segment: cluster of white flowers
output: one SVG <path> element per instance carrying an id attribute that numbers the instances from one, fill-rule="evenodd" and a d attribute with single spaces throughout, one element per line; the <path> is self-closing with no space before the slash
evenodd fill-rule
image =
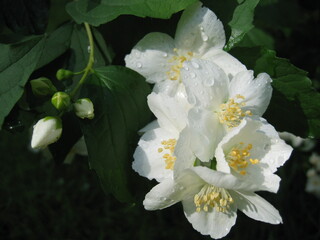
<path id="1" fill-rule="evenodd" d="M 224 237 L 235 223 L 237 209 L 253 219 L 277 225 L 282 222 L 279 212 L 270 204 L 254 192 L 261 190 L 277 193 L 279 186 L 280 178 L 274 174 L 279 166 L 283 165 L 290 155 L 293 149 L 281 139 L 274 127 L 261 117 L 267 108 L 272 94 L 271 79 L 265 72 L 255 77 L 253 71 L 249 70 L 235 58 L 223 50 L 225 43 L 225 36 L 223 25 L 213 12 L 197 3 L 191 6 L 184 11 L 179 21 L 174 39 L 163 33 L 150 33 L 140 40 L 125 59 L 126 66 L 142 74 L 147 82 L 155 84 L 153 91 L 148 97 L 148 104 L 157 119 L 142 129 L 144 133 L 134 154 L 133 169 L 142 176 L 151 179 L 156 179 L 159 183 L 147 194 L 143 203 L 146 210 L 162 209 L 182 201 L 185 216 L 194 228 L 202 234 L 217 238 Z"/>

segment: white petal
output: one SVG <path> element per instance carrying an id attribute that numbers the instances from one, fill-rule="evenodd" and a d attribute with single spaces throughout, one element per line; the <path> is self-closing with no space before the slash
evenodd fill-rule
<path id="1" fill-rule="evenodd" d="M 195 195 L 200 190 L 203 185 L 203 181 L 195 176 L 194 172 L 184 172 L 178 179 L 174 180 L 170 179 L 166 179 L 162 182 L 157 185 L 153 188 L 151 190 L 146 196 L 143 202 L 145 209 L 149 210 L 153 210 L 162 209 L 170 206 L 184 199 Z"/>
<path id="2" fill-rule="evenodd" d="M 184 63 L 184 68 L 181 69 L 181 75 L 183 83 L 185 84 L 186 90 L 190 104 L 202 107 L 213 111 L 218 109 L 220 105 L 225 102 L 228 98 L 228 88 L 229 82 L 228 78 L 224 72 L 215 64 L 209 61 L 198 59 L 194 59 Z"/>
<path id="3" fill-rule="evenodd" d="M 166 80 L 168 78 L 167 73 L 169 71 L 170 67 L 169 59 L 173 56 L 174 43 L 172 38 L 168 34 L 154 32 L 148 34 L 141 40 L 137 44 L 132 50 L 130 54 L 125 57 L 126 67 L 130 68 L 136 71 L 145 77 L 148 82 L 153 83 Z"/>
<path id="4" fill-rule="evenodd" d="M 229 232 L 231 228 L 235 223 L 237 215 L 236 212 L 236 205 L 231 203 L 230 208 L 230 212 L 227 213 L 219 212 L 213 209 L 207 212 L 202 211 L 196 212 L 196 208 L 193 201 L 193 197 L 182 201 L 185 214 L 186 217 L 193 227 L 195 229 L 204 235 L 209 235 L 213 238 L 217 239 L 226 236 Z"/>
<path id="5" fill-rule="evenodd" d="M 245 65 L 243 64 L 237 59 L 230 54 L 226 52 L 221 49 L 216 49 L 212 48 L 206 53 L 202 56 L 202 59 L 208 60 L 213 62 L 217 65 L 225 72 L 227 76 L 231 79 L 238 73 L 247 70 Z"/>
<path id="6" fill-rule="evenodd" d="M 164 150 L 163 152 L 159 153 L 157 148 L 164 147 L 161 145 L 161 141 L 170 139 L 174 139 L 178 137 L 178 133 L 172 133 L 160 128 L 158 128 L 147 132 L 143 135 L 138 144 L 139 144 L 134 154 L 134 160 L 132 166 L 133 169 L 140 175 L 149 179 L 155 179 L 159 182 L 167 178 L 172 178 L 173 174 L 172 170 L 164 168 L 166 165 L 163 156 L 168 150 Z"/>
<path id="7" fill-rule="evenodd" d="M 265 73 L 260 73 L 254 80 L 253 71 L 246 71 L 236 74 L 232 80 L 230 86 L 230 98 L 234 98 L 238 94 L 239 94 L 245 97 L 246 106 L 242 108 L 245 110 L 249 110 L 255 115 L 262 116 L 269 104 L 271 97 L 272 93 L 272 89 L 271 84 L 272 81 L 269 75 Z"/>
<path id="8" fill-rule="evenodd" d="M 191 148 L 195 155 L 202 161 L 207 162 L 213 158 L 216 147 L 219 142 L 225 134 L 225 129 L 220 123 L 215 113 L 214 112 L 199 108 L 192 108 L 189 112 L 188 118 L 189 122 L 188 130 L 190 134 L 192 141 Z"/>
<path id="9" fill-rule="evenodd" d="M 252 183 L 250 183 L 243 181 L 236 177 L 231 174 L 229 174 L 213 170 L 206 167 L 196 166 L 198 167 L 195 167 L 184 170 L 184 172 L 194 172 L 200 178 L 205 182 L 214 186 L 231 190 L 255 191 L 259 190 L 258 189 L 256 185 L 255 187 Z"/>
<path id="10" fill-rule="evenodd" d="M 157 118 L 159 123 L 160 127 L 164 128 L 168 130 L 180 132 L 185 126 L 187 121 L 187 114 L 190 106 L 186 99 L 181 99 L 179 96 L 175 97 L 171 97 L 163 93 L 159 93 L 157 94 L 153 92 L 148 97 L 148 104 L 151 110 Z"/>
<path id="11" fill-rule="evenodd" d="M 276 209 L 268 202 L 256 194 L 255 193 L 235 192 L 229 192 L 237 203 L 237 208 L 249 217 L 256 220 L 272 224 L 278 224 L 282 223 L 282 219 L 277 209 Z"/>
<path id="12" fill-rule="evenodd" d="M 192 143 L 193 145 L 193 140 L 191 137 L 190 132 L 188 128 L 184 128 L 186 129 L 183 129 L 179 136 L 175 149 L 174 154 L 176 157 L 175 165 L 174 166 L 174 176 L 179 176 L 179 175 L 183 170 L 194 166 L 194 162 L 196 158 L 191 148 Z"/>
<path id="13" fill-rule="evenodd" d="M 201 55 L 205 53 L 208 49 L 213 47 L 215 48 L 222 49 L 225 44 L 225 34 L 222 23 L 212 11 L 207 8 L 203 7 L 198 3 L 192 5 L 184 11 L 179 21 L 175 37 L 175 41 L 177 48 L 195 52 L 196 53 Z"/>
<path id="14" fill-rule="evenodd" d="M 142 134 L 146 132 L 160 127 L 158 122 L 159 121 L 155 120 L 151 122 L 137 132 L 142 135 Z"/>

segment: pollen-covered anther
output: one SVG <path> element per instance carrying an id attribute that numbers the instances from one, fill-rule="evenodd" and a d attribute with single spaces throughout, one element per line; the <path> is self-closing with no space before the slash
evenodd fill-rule
<path id="1" fill-rule="evenodd" d="M 260 163 L 259 159 L 256 159 L 250 158 L 251 153 L 249 152 L 252 148 L 252 144 L 249 144 L 245 147 L 243 142 L 242 142 L 237 145 L 233 147 L 229 153 L 227 154 L 226 159 L 229 165 L 233 170 L 242 175 L 246 175 L 246 170 L 245 170 L 248 166 L 250 164 L 254 165 Z"/>
<path id="2" fill-rule="evenodd" d="M 174 48 L 173 51 L 176 55 L 169 59 L 168 62 L 172 64 L 170 69 L 167 73 L 168 76 L 170 80 L 179 80 L 180 82 L 180 72 L 184 62 L 191 59 L 193 57 L 193 53 L 191 52 L 187 52 L 186 54 L 182 55 L 179 54 L 179 50 L 176 48 Z"/>
<path id="3" fill-rule="evenodd" d="M 211 210 L 212 209 L 216 210 L 218 212 L 226 212 L 229 210 L 230 206 L 233 202 L 233 200 L 229 193 L 226 189 L 217 187 L 208 184 L 203 187 L 202 188 L 199 193 L 197 193 L 194 197 L 194 202 L 196 209 L 197 212 L 203 211 L 207 212 Z"/>
<path id="4" fill-rule="evenodd" d="M 163 157 L 166 164 L 165 169 L 170 169 L 172 170 L 174 166 L 175 160 L 176 162 L 176 157 L 174 156 L 173 155 L 176 143 L 176 139 L 169 139 L 161 142 L 161 145 L 162 143 L 163 147 L 158 148 L 158 153 L 160 153 L 166 150 L 168 151 L 161 157 Z"/>
<path id="5" fill-rule="evenodd" d="M 232 128 L 238 126 L 241 122 L 242 119 L 246 116 L 250 116 L 252 115 L 251 111 L 247 110 L 248 111 L 243 111 L 242 109 L 246 104 L 242 101 L 246 99 L 245 98 L 244 96 L 237 94 L 236 97 L 236 101 L 234 98 L 230 98 L 226 103 L 220 105 L 220 111 L 218 114 L 220 123 L 225 124 L 226 124 L 228 128 Z"/>

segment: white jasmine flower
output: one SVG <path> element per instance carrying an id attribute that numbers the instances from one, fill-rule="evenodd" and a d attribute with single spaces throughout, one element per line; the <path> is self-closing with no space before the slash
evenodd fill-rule
<path id="1" fill-rule="evenodd" d="M 240 71 L 246 70 L 246 67 L 233 57 L 222 49 L 225 44 L 225 34 L 222 23 L 212 11 L 205 7 L 201 7 L 200 2 L 192 5 L 184 11 L 179 21 L 174 39 L 167 34 L 155 32 L 148 34 L 141 40 L 137 44 L 132 50 L 130 54 L 125 57 L 126 66 L 138 72 L 145 77 L 149 83 L 156 83 L 155 91 L 165 91 L 171 93 L 175 93 L 181 81 L 180 72 L 185 61 L 201 58 L 213 61 L 225 71 L 227 75 L 233 76 Z"/>
<path id="2" fill-rule="evenodd" d="M 186 99 L 178 95 L 171 97 L 162 93 L 151 93 L 148 97 L 148 104 L 151 110 L 157 118 L 158 125 L 152 123 L 152 126 L 148 125 L 144 134 L 139 141 L 138 146 L 134 154 L 134 161 L 132 165 L 133 169 L 141 175 L 150 179 L 156 179 L 157 181 L 161 181 L 166 178 L 172 178 L 173 174 L 173 170 L 176 158 L 174 154 L 174 150 L 181 131 L 186 126 L 187 117 L 187 113 L 190 107 Z"/>
<path id="3" fill-rule="evenodd" d="M 190 168 L 183 171 L 180 176 L 175 179 L 167 179 L 157 185 L 147 194 L 143 203 L 146 210 L 154 210 L 166 208 L 178 202 L 182 202 L 185 215 L 188 220 L 197 231 L 204 235 L 209 235 L 213 238 L 221 238 L 228 234 L 231 228 L 235 223 L 238 209 L 251 218 L 256 220 L 274 224 L 278 224 L 282 222 L 279 212 L 269 203 L 259 196 L 254 193 L 257 189 L 250 184 L 242 181 L 230 174 L 215 171 L 205 167 L 197 166 L 199 167 Z"/>
<path id="4" fill-rule="evenodd" d="M 213 63 L 208 61 L 198 59 L 191 62 L 185 62 L 185 66 L 181 71 L 182 79 L 185 85 L 189 103 L 195 106 L 190 109 L 188 117 L 189 126 L 193 141 L 192 148 L 196 156 L 202 161 L 209 161 L 213 156 L 217 145 L 221 140 L 225 134 L 233 128 L 239 126 L 243 118 L 247 116 L 261 116 L 265 111 L 269 103 L 272 94 L 271 79 L 267 73 L 261 73 L 255 79 L 252 71 L 245 71 L 237 73 L 230 81 L 223 70 Z"/>
<path id="5" fill-rule="evenodd" d="M 42 119 L 41 119 L 34 125 L 31 143 L 31 147 L 34 148 L 43 148 L 57 141 L 60 137 L 62 133 L 62 126 L 61 119 L 57 117 L 53 117 L 49 116 Z"/>
<path id="6" fill-rule="evenodd" d="M 259 189 L 274 192 L 278 191 L 280 179 L 274 172 L 288 160 L 292 151 L 292 147 L 286 144 L 279 136 L 276 130 L 262 118 L 253 119 L 249 118 L 244 118 L 239 126 L 234 128 L 230 131 L 227 134 L 218 145 L 215 153 L 215 157 L 217 162 L 217 170 L 232 174 L 242 180 L 251 182 L 251 184 L 257 185 Z"/>

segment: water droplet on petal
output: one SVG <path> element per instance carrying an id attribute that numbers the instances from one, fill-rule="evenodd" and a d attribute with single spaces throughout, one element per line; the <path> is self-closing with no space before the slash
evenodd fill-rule
<path id="1" fill-rule="evenodd" d="M 136 58 L 140 58 L 141 54 L 141 53 L 137 51 L 136 50 L 134 54 Z"/>
<path id="2" fill-rule="evenodd" d="M 190 69 L 188 67 L 184 67 L 184 69 L 188 71 Z"/>
<path id="3" fill-rule="evenodd" d="M 200 29 L 202 31 L 205 29 L 201 26 Z"/>
<path id="4" fill-rule="evenodd" d="M 167 53 L 163 53 L 163 57 L 167 57 L 169 55 Z"/>
<path id="5" fill-rule="evenodd" d="M 205 82 L 204 81 L 205 85 L 209 87 L 214 85 L 214 78 L 208 78 Z"/>
<path id="6" fill-rule="evenodd" d="M 188 97 L 188 100 L 191 105 L 194 105 L 196 103 L 196 99 L 195 96 L 190 94 Z"/>
<path id="7" fill-rule="evenodd" d="M 160 197 L 161 202 L 162 201 L 166 201 L 168 199 L 165 197 Z"/>
<path id="8" fill-rule="evenodd" d="M 143 65 L 139 62 L 136 64 L 137 68 L 141 68 L 142 66 Z"/>
<path id="9" fill-rule="evenodd" d="M 191 78 L 195 78 L 196 76 L 196 74 L 192 72 L 190 75 Z"/>
<path id="10" fill-rule="evenodd" d="M 183 190 L 185 189 L 184 186 L 179 186 L 181 187 L 178 189 Z"/>
<path id="11" fill-rule="evenodd" d="M 201 36 L 203 41 L 205 42 L 208 41 L 208 36 L 203 32 L 201 32 Z"/>

